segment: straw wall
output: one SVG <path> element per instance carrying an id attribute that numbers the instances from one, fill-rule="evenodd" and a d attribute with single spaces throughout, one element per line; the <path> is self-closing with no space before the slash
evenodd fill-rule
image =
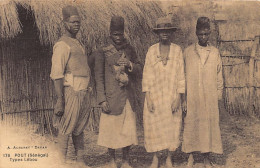
<path id="1" fill-rule="evenodd" d="M 222 57 L 225 82 L 225 98 L 228 111 L 232 114 L 245 115 L 250 114 L 250 106 L 252 106 L 250 103 L 249 80 L 250 76 L 249 75 L 249 61 L 253 44 L 253 41 L 245 41 L 241 42 L 221 42 L 220 49 L 222 53 Z M 253 113 L 259 116 L 259 84 L 254 85 L 256 92 L 256 96 L 254 100 L 255 111 Z M 259 72 L 259 66 L 254 68 L 257 75 Z M 229 51 L 234 47 L 237 47 L 236 52 Z"/>
<path id="2" fill-rule="evenodd" d="M 260 116 L 260 106 L 259 95 L 260 83 L 256 81 L 253 85 L 253 89 L 255 93 L 254 98 L 252 104 L 250 101 L 250 82 L 249 63 L 252 51 L 255 36 L 260 35 L 260 22 L 258 12 L 260 9 L 260 2 L 237 2 L 235 3 L 218 3 L 219 6 L 221 6 L 223 15 L 226 15 L 227 23 L 224 23 L 219 26 L 221 39 L 223 41 L 220 46 L 220 48 L 223 58 L 223 64 L 228 66 L 224 66 L 225 80 L 226 92 L 225 97 L 228 109 L 231 114 L 248 115 L 253 115 Z M 259 80 L 259 61 L 255 61 L 254 66 L 254 74 L 255 72 L 254 80 Z M 259 50 L 256 50 L 256 57 L 260 58 Z"/>
<path id="3" fill-rule="evenodd" d="M 1 110 L 3 119 L 10 124 L 21 125 L 27 125 L 32 126 L 34 130 L 38 129 L 38 125 L 39 123 L 43 128 L 44 124 L 49 124 L 50 115 L 52 114 L 53 98 L 53 91 L 51 86 L 51 82 L 48 76 L 50 69 L 45 67 L 50 67 L 50 60 L 45 58 L 50 58 L 49 52 L 43 52 L 45 51 L 37 41 L 36 39 L 27 39 L 21 38 L 1 43 L 1 82 Z M 44 131 L 42 127 L 40 131 Z"/>

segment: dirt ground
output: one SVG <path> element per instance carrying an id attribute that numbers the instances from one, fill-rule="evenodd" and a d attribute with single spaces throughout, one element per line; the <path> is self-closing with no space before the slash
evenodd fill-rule
<path id="1" fill-rule="evenodd" d="M 224 155 L 211 155 L 211 158 L 216 168 L 260 168 L 260 120 L 256 119 L 248 119 L 248 117 L 237 117 L 233 116 L 231 117 L 227 115 L 222 115 L 220 124 L 221 126 L 222 138 L 224 151 Z M 106 168 L 106 164 L 109 158 L 105 148 L 100 147 L 96 145 L 97 136 L 97 132 L 86 132 L 86 144 L 87 148 L 85 162 L 89 166 L 96 168 Z M 131 150 L 130 157 L 131 165 L 135 168 L 148 168 L 152 161 L 152 155 L 146 152 L 144 148 L 143 141 L 143 131 L 139 127 L 138 132 L 139 146 L 133 146 Z M 176 168 L 184 168 L 188 156 L 180 151 L 180 147 L 173 155 L 172 160 Z M 203 167 L 203 163 L 201 159 L 199 153 L 195 157 L 195 164 L 194 168 L 199 168 Z M 69 148 L 68 159 L 73 160 L 74 156 L 73 152 L 74 152 L 71 140 L 70 139 L 70 144 L 71 144 Z M 119 168 L 121 164 L 121 151 L 117 151 L 117 162 Z"/>
<path id="2" fill-rule="evenodd" d="M 260 120 L 246 117 L 239 117 L 224 115 L 220 115 L 221 117 L 220 121 L 224 153 L 223 155 L 212 155 L 211 158 L 216 168 L 260 168 Z M 71 138 L 67 158 L 68 162 L 72 161 L 71 163 L 65 166 L 61 164 L 55 139 L 48 134 L 41 135 L 33 133 L 29 130 L 22 128 L 5 128 L 0 125 L 0 155 L 4 153 L 9 153 L 13 157 L 15 153 L 48 153 L 50 157 L 38 158 L 39 162 L 21 162 L 11 163 L 7 157 L 0 157 L 0 168 L 42 168 L 48 167 L 55 168 L 75 168 L 74 162 L 75 156 Z M 97 141 L 98 133 L 91 131 L 85 131 L 86 155 L 84 160 L 87 165 L 94 168 L 108 168 L 107 163 L 109 160 L 107 149 L 96 145 Z M 135 168 L 148 168 L 152 161 L 152 154 L 146 152 L 144 146 L 143 132 L 140 126 L 138 128 L 138 135 L 139 145 L 131 147 L 130 158 L 130 164 Z M 185 168 L 185 164 L 188 156 L 180 151 L 180 147 L 173 155 L 172 160 L 176 168 Z M 36 146 L 46 146 L 47 149 L 16 150 L 7 148 L 7 146 Z M 195 157 L 195 164 L 194 168 L 203 168 L 202 159 L 198 153 Z M 120 168 L 122 158 L 121 151 L 117 151 L 117 160 L 118 168 Z"/>

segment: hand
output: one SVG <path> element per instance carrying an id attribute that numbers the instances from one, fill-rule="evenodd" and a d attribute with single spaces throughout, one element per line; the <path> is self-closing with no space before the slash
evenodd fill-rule
<path id="1" fill-rule="evenodd" d="M 54 114 L 61 117 L 64 113 L 65 103 L 64 102 L 64 98 L 63 97 L 59 97 L 57 100 L 57 101 L 54 107 Z"/>
<path id="2" fill-rule="evenodd" d="M 88 87 L 87 91 L 92 95 L 94 95 L 94 92 L 92 87 Z"/>
<path id="3" fill-rule="evenodd" d="M 155 109 L 155 107 L 152 99 L 151 94 L 150 92 L 146 92 L 145 96 L 147 103 L 147 107 L 149 112 L 154 113 Z"/>
<path id="4" fill-rule="evenodd" d="M 110 109 L 109 105 L 107 101 L 105 101 L 101 103 L 101 107 L 103 111 L 104 112 L 108 114 L 111 112 Z"/>
<path id="5" fill-rule="evenodd" d="M 117 62 L 118 65 L 123 66 L 130 67 L 130 61 L 126 58 L 120 58 Z"/>
<path id="6" fill-rule="evenodd" d="M 182 110 L 186 115 L 187 111 L 187 104 L 186 100 L 182 102 L 182 107 L 181 105 L 182 109 Z"/>
<path id="7" fill-rule="evenodd" d="M 180 106 L 180 98 L 177 98 L 172 102 L 171 107 L 173 113 L 177 112 Z"/>
<path id="8" fill-rule="evenodd" d="M 154 104 L 152 101 L 153 100 L 148 100 L 147 98 L 147 106 L 148 110 L 152 113 L 154 113 L 155 109 Z"/>

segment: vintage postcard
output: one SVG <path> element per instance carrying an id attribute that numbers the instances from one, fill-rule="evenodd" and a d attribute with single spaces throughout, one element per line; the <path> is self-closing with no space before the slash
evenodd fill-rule
<path id="1" fill-rule="evenodd" d="M 212 167 L 221 168 L 260 168 L 260 39 L 260 1 L 234 0 L 123 0 L 0 0 L 0 168 L 117 168 L 149 168 L 165 167 L 190 168 Z"/>

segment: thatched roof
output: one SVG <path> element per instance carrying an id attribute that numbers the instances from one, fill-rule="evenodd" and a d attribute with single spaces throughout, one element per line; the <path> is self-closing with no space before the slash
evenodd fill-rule
<path id="1" fill-rule="evenodd" d="M 18 16 L 17 10 L 16 3 L 12 1 L 0 1 L 0 29 L 0 37 L 3 38 L 11 38 L 21 32 L 21 26 L 19 21 Z"/>
<path id="2" fill-rule="evenodd" d="M 39 0 L 4 0 L 5 3 L 1 3 L 0 13 L 1 27 L 0 34 L 1 38 L 13 38 L 22 31 L 22 25 L 20 24 L 17 6 L 21 6 L 27 9 L 35 18 L 35 23 L 39 33 L 39 38 L 42 44 L 46 45 L 53 44 L 60 36 L 62 31 L 62 27 L 61 23 L 62 19 L 61 9 L 66 5 L 70 4 L 78 7 L 80 13 L 82 18 L 82 27 L 79 33 L 78 37 L 87 47 L 92 48 L 106 41 L 109 32 L 109 23 L 112 16 L 117 14 L 123 16 L 126 22 L 126 34 L 134 46 L 145 46 L 144 48 L 151 43 L 154 35 L 151 30 L 154 25 L 155 20 L 163 14 L 157 2 L 153 2 L 129 0 L 125 1 L 113 0 Z M 139 47 L 142 54 L 144 53 L 143 49 Z"/>

